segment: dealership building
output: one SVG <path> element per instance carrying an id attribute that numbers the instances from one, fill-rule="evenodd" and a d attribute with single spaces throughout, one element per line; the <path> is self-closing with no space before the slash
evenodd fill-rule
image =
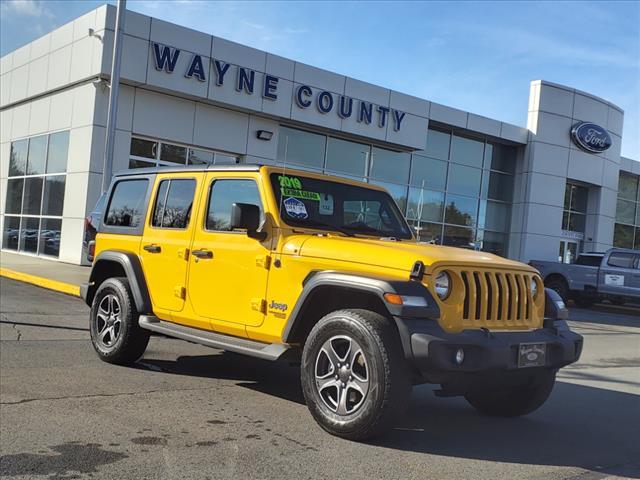
<path id="1" fill-rule="evenodd" d="M 162 165 L 253 163 L 285 165 L 362 180 L 388 188 L 421 241 L 483 250 L 525 261 L 533 259 L 572 261 L 580 252 L 601 251 L 617 246 L 640 249 L 640 162 L 620 156 L 624 113 L 618 106 L 594 95 L 545 81 L 531 81 L 526 128 L 477 115 L 301 63 L 128 10 L 124 18 L 120 84 L 112 171 Z M 0 225 L 3 249 L 81 264 L 85 221 L 101 192 L 116 8 L 105 5 L 2 57 L 0 62 L 1 116 Z"/>

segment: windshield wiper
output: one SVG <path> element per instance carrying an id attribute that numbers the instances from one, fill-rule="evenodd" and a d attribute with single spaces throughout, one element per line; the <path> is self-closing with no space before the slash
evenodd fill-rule
<path id="1" fill-rule="evenodd" d="M 320 227 L 339 232 L 349 237 L 354 237 L 355 235 L 351 232 L 347 230 L 343 227 L 340 227 L 326 223 L 317 221 L 299 221 L 301 222 L 296 222 L 296 226 L 314 228 L 320 228 Z"/>
<path id="2" fill-rule="evenodd" d="M 348 229 L 354 231 L 370 233 L 378 235 L 385 236 L 386 233 L 380 230 L 370 226 L 362 224 L 363 225 L 351 226 L 344 225 L 340 228 Z"/>

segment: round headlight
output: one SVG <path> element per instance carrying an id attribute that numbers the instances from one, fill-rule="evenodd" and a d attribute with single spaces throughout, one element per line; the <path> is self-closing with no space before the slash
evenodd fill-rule
<path id="1" fill-rule="evenodd" d="M 441 300 L 445 300 L 449 296 L 451 288 L 451 278 L 447 272 L 440 272 L 435 279 L 435 285 L 434 285 L 436 293 Z"/>
<path id="2" fill-rule="evenodd" d="M 538 284 L 535 278 L 533 278 L 531 279 L 531 283 L 530 290 L 531 288 L 532 297 L 535 298 L 537 294 L 538 286 Z"/>

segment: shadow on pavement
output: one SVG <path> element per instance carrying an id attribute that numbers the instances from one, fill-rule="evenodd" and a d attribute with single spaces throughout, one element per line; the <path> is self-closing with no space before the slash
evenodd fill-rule
<path id="1" fill-rule="evenodd" d="M 433 386 L 415 386 L 408 414 L 400 426 L 370 444 L 387 448 L 452 457 L 510 463 L 558 466 L 574 466 L 598 472 L 640 478 L 640 463 L 629 465 L 630 459 L 639 459 L 638 425 L 640 425 L 640 396 L 598 388 L 558 382 L 548 402 L 538 411 L 526 417 L 511 419 L 487 417 L 479 414 L 461 398 L 449 399 L 437 398 L 432 394 Z M 272 363 L 231 353 L 200 356 L 183 356 L 174 361 L 144 359 L 143 363 L 173 374 L 233 380 L 243 387 L 297 403 L 304 404 L 299 382 L 299 368 L 279 363 Z"/>
<path id="2" fill-rule="evenodd" d="M 569 312 L 569 320 L 573 321 L 595 323 L 614 326 L 629 327 L 640 327 L 640 308 L 625 306 L 617 306 L 606 304 L 597 304 L 587 309 L 574 307 L 570 307 Z"/>

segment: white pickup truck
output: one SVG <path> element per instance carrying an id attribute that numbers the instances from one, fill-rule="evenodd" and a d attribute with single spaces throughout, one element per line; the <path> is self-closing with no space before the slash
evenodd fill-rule
<path id="1" fill-rule="evenodd" d="M 587 307 L 598 301 L 606 299 L 617 305 L 621 305 L 628 301 L 640 302 L 640 251 L 636 250 L 613 248 L 604 253 L 589 253 L 580 255 L 574 264 L 569 264 L 547 261 L 531 261 L 530 265 L 539 270 L 546 286 L 556 291 L 566 303 L 571 298 L 579 307 Z"/>

